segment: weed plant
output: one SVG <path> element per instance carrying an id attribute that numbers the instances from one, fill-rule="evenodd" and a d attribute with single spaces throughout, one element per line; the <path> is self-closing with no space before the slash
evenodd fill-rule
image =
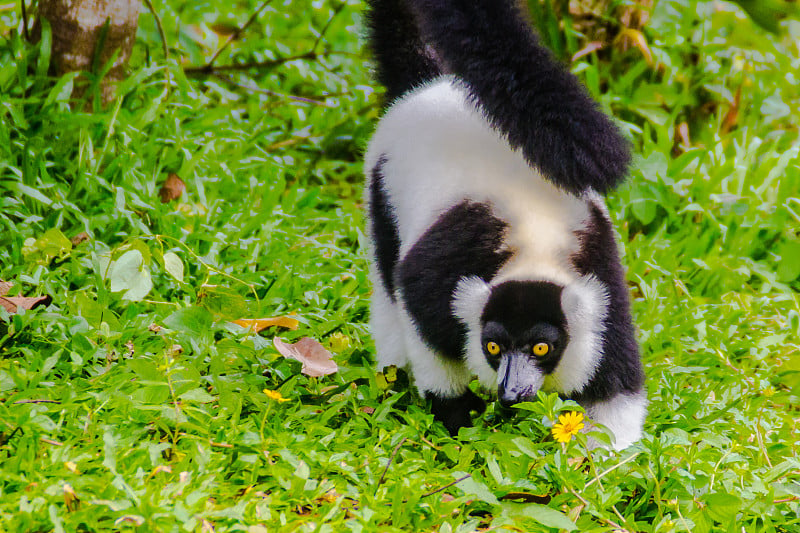
<path id="1" fill-rule="evenodd" d="M 607 46 L 570 64 L 596 98 L 619 119 L 638 154 L 628 183 L 608 199 L 621 240 L 647 374 L 650 405 L 644 439 L 621 453 L 587 449 L 584 434 L 562 445 L 549 432 L 560 412 L 580 408 L 548 394 L 507 414 L 492 406 L 455 440 L 432 417 L 402 372 L 377 374 L 366 324 L 368 287 L 361 197 L 363 148 L 379 114 L 381 94 L 372 81 L 362 41 L 360 1 L 273 2 L 214 60 L 215 72 L 198 70 L 261 5 L 256 0 L 188 2 L 154 1 L 170 49 L 165 57 L 154 17 L 144 10 L 128 78 L 106 108 L 91 100 L 69 102 L 76 75 L 49 78 L 49 37 L 34 45 L 23 40 L 17 5 L 0 7 L 0 279 L 15 283 L 7 296 L 52 296 L 51 305 L 10 313 L 0 307 L 0 531 L 497 531 L 800 532 L 800 305 L 800 140 L 800 25 L 785 22 L 781 36 L 765 33 L 732 3 L 659 0 L 644 34 L 648 51 Z M 319 379 L 302 375 L 298 362 L 281 357 L 270 342 L 275 335 L 289 341 L 310 335 L 334 352 L 339 372 Z M 255 335 L 231 320 L 284 315 L 301 321 L 297 332 L 272 328 Z M 161 203 L 159 186 L 173 173 L 187 186 L 181 198 Z"/>

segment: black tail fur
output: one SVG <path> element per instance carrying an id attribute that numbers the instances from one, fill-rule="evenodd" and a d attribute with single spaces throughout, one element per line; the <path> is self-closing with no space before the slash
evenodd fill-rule
<path id="1" fill-rule="evenodd" d="M 377 79 L 386 89 L 387 100 L 391 101 L 420 85 L 437 77 L 441 74 L 431 50 L 426 50 L 426 45 L 420 38 L 419 31 L 409 7 L 404 0 L 370 0 L 366 18 L 369 42 L 377 64 Z"/>
<path id="2" fill-rule="evenodd" d="M 511 146 L 522 151 L 528 162 L 554 184 L 574 194 L 579 194 L 589 187 L 604 193 L 625 179 L 630 158 L 628 144 L 611 120 L 601 111 L 578 80 L 541 45 L 514 0 L 405 0 L 371 0 L 370 29 L 372 44 L 378 63 L 379 80 L 387 87 L 390 97 L 395 97 L 439 74 L 441 64 L 463 81 L 491 124 L 506 136 Z M 424 52 L 426 43 L 434 49 L 437 60 Z"/>

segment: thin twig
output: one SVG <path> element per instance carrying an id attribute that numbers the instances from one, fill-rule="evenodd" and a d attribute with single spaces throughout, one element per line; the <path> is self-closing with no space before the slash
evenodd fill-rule
<path id="1" fill-rule="evenodd" d="M 25 0 L 20 0 L 21 6 L 21 13 L 23 21 L 23 34 L 26 42 L 30 42 L 30 38 L 28 30 L 28 21 L 27 12 L 25 4 Z"/>
<path id="2" fill-rule="evenodd" d="M 209 64 L 197 67 L 188 67 L 184 68 L 184 72 L 188 75 L 195 74 L 211 74 L 219 72 L 236 71 L 255 69 L 267 69 L 276 67 L 291 61 L 305 59 L 315 59 L 320 55 L 313 51 L 304 53 L 265 61 L 241 64 L 215 66 Z"/>
<path id="3" fill-rule="evenodd" d="M 160 18 L 153 6 L 151 0 L 144 0 L 145 3 L 155 20 L 156 24 L 160 37 L 163 49 L 165 60 L 169 57 L 169 50 L 167 40 L 163 26 Z"/>
<path id="4" fill-rule="evenodd" d="M 241 35 L 256 19 L 259 15 L 269 4 L 272 0 L 265 0 L 261 5 L 250 17 L 247 21 L 241 28 L 237 28 L 224 44 L 217 51 L 207 64 L 208 67 L 213 66 L 213 64 L 218 57 L 234 40 L 238 39 Z"/>
<path id="5" fill-rule="evenodd" d="M 385 468 L 380 478 L 378 484 L 378 488 L 385 481 L 385 477 L 387 473 L 389 468 L 398 452 L 400 448 L 405 442 L 408 439 L 404 437 L 395 447 L 392 452 Z"/>
<path id="6" fill-rule="evenodd" d="M 335 8 L 334 12 L 323 27 L 316 39 L 314 44 L 311 51 L 316 51 L 318 47 L 326 33 L 333 21 L 346 5 L 346 2 L 342 2 Z"/>
<path id="7" fill-rule="evenodd" d="M 60 404 L 60 401 L 44 399 L 26 399 L 22 400 L 14 401 L 14 404 L 41 404 L 45 403 L 56 404 Z"/>
<path id="8" fill-rule="evenodd" d="M 585 488 L 587 488 L 600 479 L 604 477 L 609 473 L 623 465 L 638 457 L 638 453 L 632 455 L 626 459 L 618 463 L 597 475 L 594 479 L 592 479 L 586 484 Z"/>
<path id="9" fill-rule="evenodd" d="M 304 97 L 289 94 L 281 93 L 245 84 L 239 83 L 227 76 L 221 73 L 212 73 L 212 75 L 234 86 L 249 90 L 254 92 L 301 102 L 326 107 L 330 107 L 328 104 L 322 101 Z"/>
<path id="10" fill-rule="evenodd" d="M 605 518 L 597 516 L 598 519 L 604 522 L 608 525 L 616 529 L 621 530 L 627 531 L 625 528 L 612 520 Z M 580 500 L 584 507 L 589 507 L 589 502 L 581 496 L 571 487 L 567 487 L 567 490 L 573 495 Z"/>
<path id="11" fill-rule="evenodd" d="M 41 437 L 40 440 L 45 443 L 57 446 L 61 446 L 64 444 L 58 441 L 43 437 Z"/>
<path id="12" fill-rule="evenodd" d="M 270 69 L 291 61 L 300 60 L 316 60 L 325 57 L 335 55 L 359 57 L 358 54 L 342 51 L 332 51 L 316 52 L 312 50 L 304 53 L 265 61 L 240 64 L 216 66 L 212 65 L 195 66 L 185 67 L 184 71 L 187 75 L 206 74 L 214 74 L 218 72 L 237 71 L 241 71 L 253 69 Z"/>
<path id="13" fill-rule="evenodd" d="M 468 474 L 458 479 L 431 492 L 422 495 L 421 498 L 427 497 L 442 491 L 466 479 L 471 477 L 471 474 Z"/>
<path id="14" fill-rule="evenodd" d="M 164 56 L 164 61 L 167 65 L 165 69 L 165 91 L 168 97 L 171 89 L 171 75 L 168 64 L 169 54 L 169 48 L 166 36 L 161 19 L 152 4 L 151 0 L 144 0 L 144 1 L 155 20 L 162 44 Z"/>
<path id="15" fill-rule="evenodd" d="M 798 500 L 800 497 L 796 496 L 791 497 L 777 500 L 774 500 L 773 503 L 774 504 L 786 503 Z"/>

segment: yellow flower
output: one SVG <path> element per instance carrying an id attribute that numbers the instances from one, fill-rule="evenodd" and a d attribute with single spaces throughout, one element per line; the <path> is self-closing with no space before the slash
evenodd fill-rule
<path id="1" fill-rule="evenodd" d="M 289 399 L 282 396 L 280 392 L 267 389 L 264 389 L 263 392 L 267 397 L 278 402 L 284 402 L 289 401 Z"/>
<path id="2" fill-rule="evenodd" d="M 564 443 L 568 442 L 584 427 L 583 420 L 583 414 L 579 412 L 570 412 L 559 416 L 558 422 L 553 427 L 551 431 L 556 441 Z"/>

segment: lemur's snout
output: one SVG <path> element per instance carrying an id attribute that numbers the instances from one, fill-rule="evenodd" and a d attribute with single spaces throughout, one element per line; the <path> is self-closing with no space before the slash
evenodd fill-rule
<path id="1" fill-rule="evenodd" d="M 531 399 L 535 397 L 544 380 L 544 375 L 530 358 L 525 353 L 513 352 L 502 357 L 498 370 L 498 399 L 505 408 L 514 404 Z"/>

